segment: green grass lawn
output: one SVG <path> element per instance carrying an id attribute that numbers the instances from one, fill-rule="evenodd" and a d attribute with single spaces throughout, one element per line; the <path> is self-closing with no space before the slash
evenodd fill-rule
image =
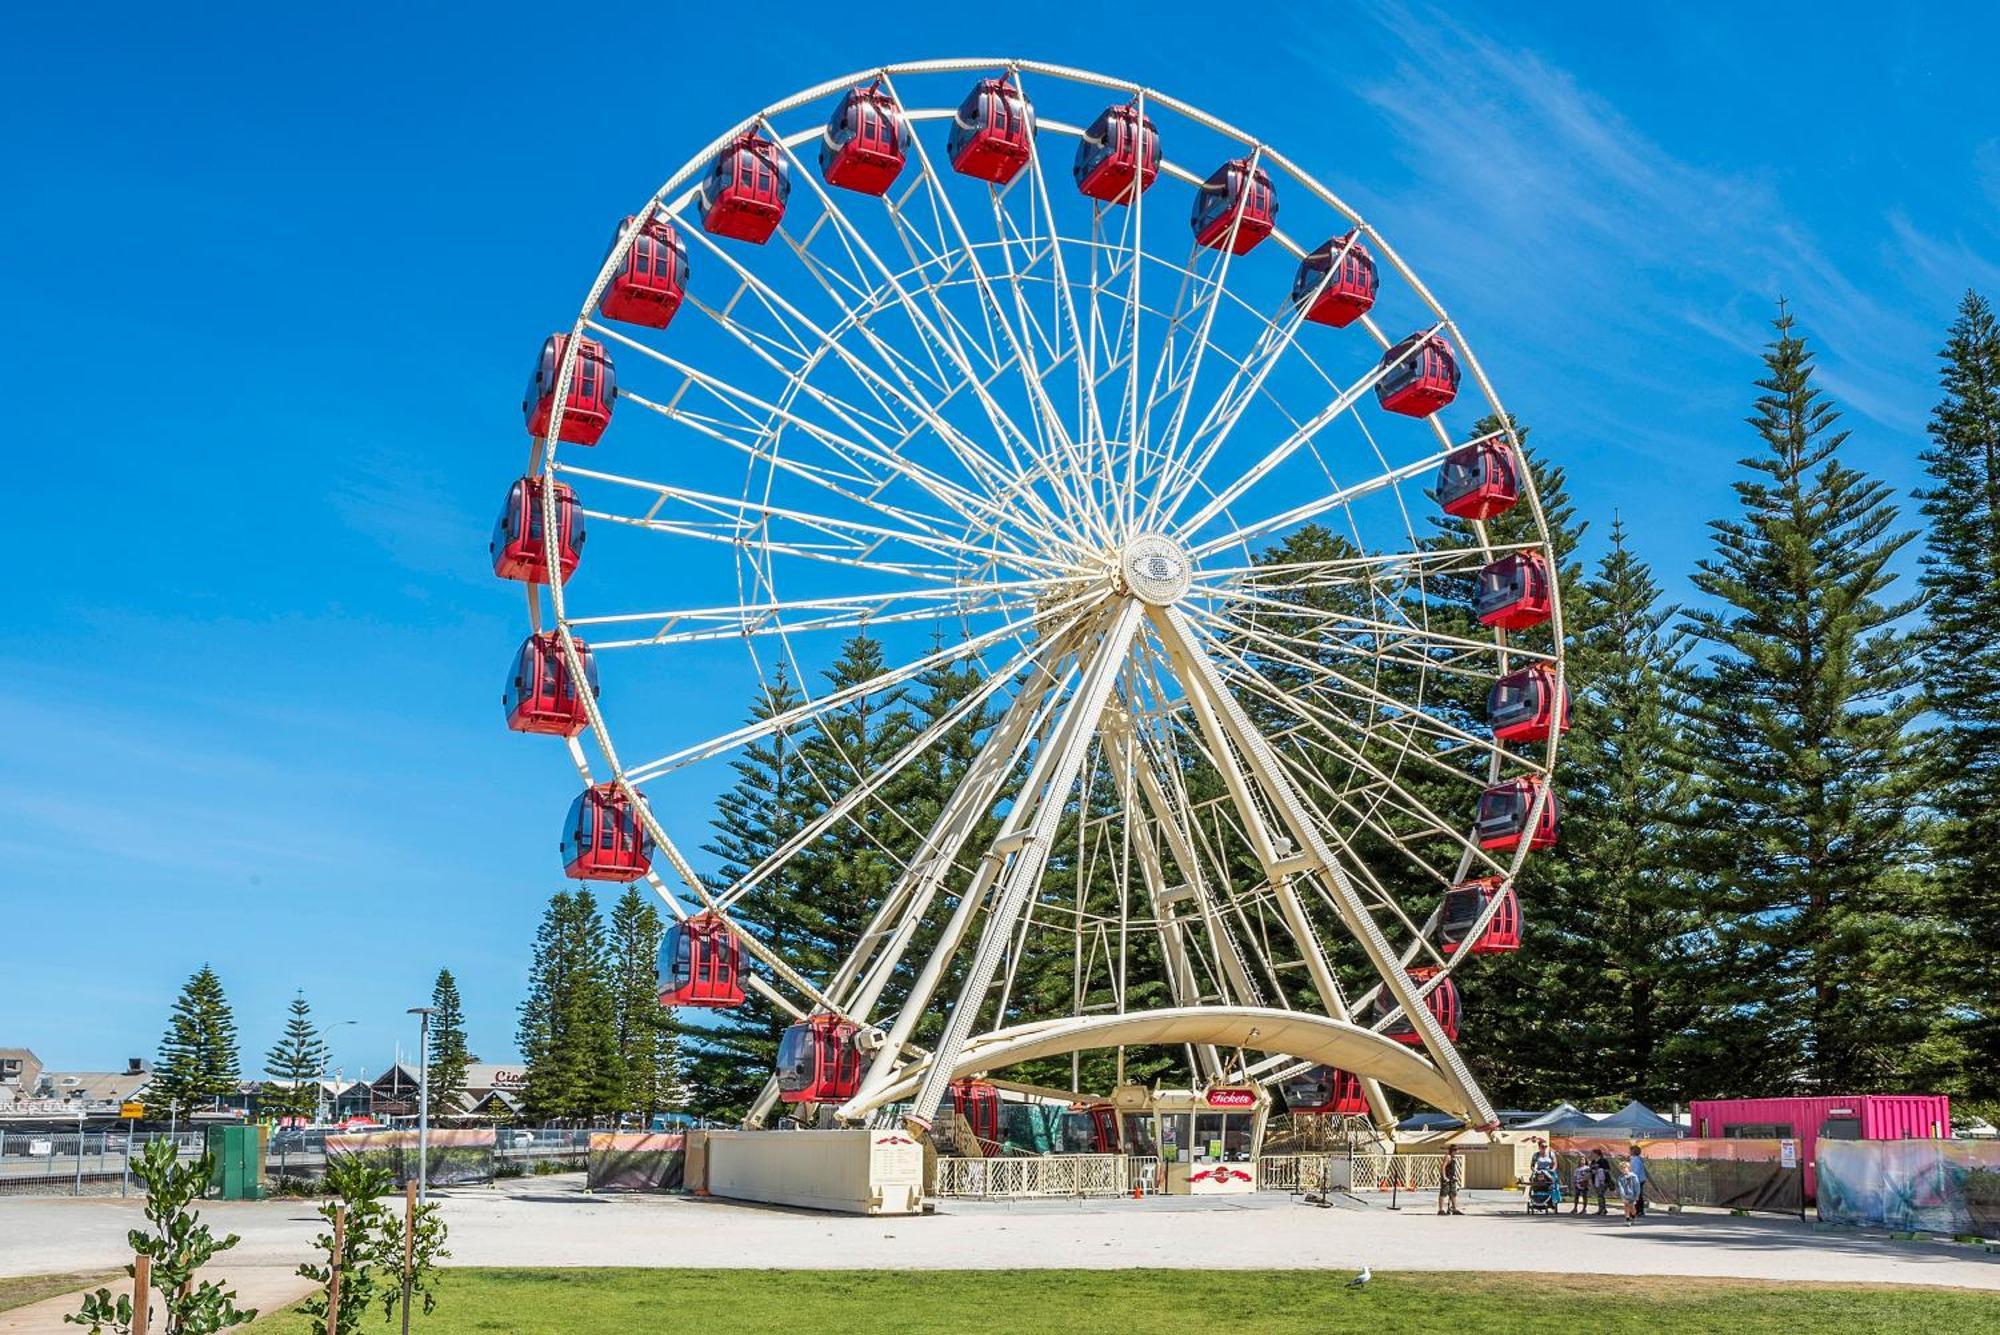
<path id="1" fill-rule="evenodd" d="M 0 1279 L 0 1312 L 73 1291 L 111 1286 L 119 1281 L 130 1282 L 122 1273 L 113 1271 L 52 1274 Z"/>
<path id="2" fill-rule="evenodd" d="M 1361 1293 L 1346 1292 L 1346 1272 L 1196 1270 L 916 1272 L 584 1269 L 552 1271 L 454 1270 L 442 1277 L 436 1314 L 415 1324 L 426 1335 L 505 1332 L 509 1335 L 603 1335 L 672 1331 L 717 1335 L 739 1332 L 970 1332 L 974 1335 L 1043 1335 L 1052 1330 L 1327 1332 L 1359 1331 L 1618 1332 L 1784 1332 L 1952 1332 L 1963 1335 L 2000 1331 L 2000 1294 L 1951 1290 L 1827 1285 L 1800 1286 L 1704 1279 L 1429 1273 L 1379 1274 Z M 304 1335 L 305 1317 L 282 1312 L 255 1323 L 257 1335 Z"/>

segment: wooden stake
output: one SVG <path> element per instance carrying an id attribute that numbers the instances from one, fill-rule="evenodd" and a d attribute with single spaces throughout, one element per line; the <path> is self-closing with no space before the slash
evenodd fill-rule
<path id="1" fill-rule="evenodd" d="M 142 1254 L 135 1256 L 133 1284 L 131 1335 L 148 1335 L 151 1261 L 149 1256 Z"/>
<path id="2" fill-rule="evenodd" d="M 402 1335 L 410 1335 L 415 1226 L 418 1188 L 415 1181 L 406 1182 L 406 1203 L 404 1249 L 402 1281 Z"/>
<path id="3" fill-rule="evenodd" d="M 338 1330 L 341 1268 L 344 1254 L 346 1211 L 344 1204 L 336 1207 L 328 1289 L 328 1308 L 325 1328 L 330 1332 Z"/>

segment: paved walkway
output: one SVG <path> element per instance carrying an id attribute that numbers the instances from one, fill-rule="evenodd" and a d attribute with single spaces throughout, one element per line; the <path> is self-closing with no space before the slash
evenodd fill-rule
<path id="1" fill-rule="evenodd" d="M 909 1268 L 1164 1267 L 1486 1270 L 1946 1285 L 2000 1290 L 2000 1258 L 1962 1245 L 1894 1243 L 1880 1236 L 1817 1231 L 1796 1219 L 1701 1213 L 1651 1216 L 1630 1229 L 1617 1218 L 1525 1217 L 1514 1194 L 1473 1193 L 1464 1218 L 1440 1218 L 1421 1196 L 1394 1213 L 1378 1198 L 1321 1210 L 1276 1193 L 1230 1199 L 1001 1203 L 949 1202 L 936 1216 L 889 1218 L 832 1215 L 673 1196 L 586 1195 L 577 1176 L 559 1176 L 439 1193 L 451 1234 L 452 1264 L 474 1266 L 639 1266 Z M 124 1231 L 138 1221 L 136 1204 L 116 1200 L 0 1199 L 0 1275 L 121 1266 Z M 209 1203 L 203 1214 L 214 1227 L 243 1235 L 230 1266 L 283 1274 L 305 1257 L 319 1222 L 306 1202 Z"/>
<path id="2" fill-rule="evenodd" d="M 306 1296 L 312 1284 L 297 1277 L 290 1268 L 236 1266 L 203 1272 L 203 1278 L 213 1279 L 235 1289 L 239 1308 L 257 1309 L 260 1313 L 276 1312 Z M 84 1294 L 79 1292 L 0 1312 L 0 1335 L 73 1335 L 83 1328 L 63 1323 L 64 1316 L 78 1311 Z M 111 1285 L 114 1296 L 121 1290 L 115 1285 Z M 129 1290 L 130 1279 L 123 1279 L 124 1283 Z"/>

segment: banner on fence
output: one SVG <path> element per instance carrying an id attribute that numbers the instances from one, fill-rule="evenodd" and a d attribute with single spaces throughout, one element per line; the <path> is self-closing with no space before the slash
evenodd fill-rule
<path id="1" fill-rule="evenodd" d="M 685 1137 L 682 1133 L 640 1133 L 592 1132 L 587 1153 L 587 1182 L 591 1190 L 620 1191 L 679 1191 L 684 1189 Z"/>
<path id="2" fill-rule="evenodd" d="M 1795 1214 L 1803 1212 L 1804 1181 L 1794 1153 L 1788 1163 L 1785 1142 L 1775 1139 L 1732 1139 L 1632 1140 L 1558 1136 L 1550 1142 L 1559 1155 L 1565 1192 L 1571 1187 L 1570 1173 L 1579 1159 L 1601 1149 L 1613 1167 L 1607 1193 L 1616 1193 L 1616 1176 L 1636 1143 L 1646 1168 L 1645 1198 L 1649 1204 L 1714 1207 Z"/>
<path id="3" fill-rule="evenodd" d="M 1853 1141 L 1820 1139 L 1816 1144 L 1819 1218 L 1827 1222 L 1904 1231 L 2000 1236 L 2000 1143 L 1945 1140 Z"/>
<path id="4" fill-rule="evenodd" d="M 428 1180 L 432 1185 L 445 1186 L 490 1182 L 494 1177 L 495 1131 L 490 1128 L 439 1128 L 428 1131 Z M 399 1186 L 416 1177 L 419 1134 L 416 1130 L 394 1130 L 329 1134 L 325 1139 L 328 1164 L 344 1159 L 359 1159 L 389 1171 Z"/>

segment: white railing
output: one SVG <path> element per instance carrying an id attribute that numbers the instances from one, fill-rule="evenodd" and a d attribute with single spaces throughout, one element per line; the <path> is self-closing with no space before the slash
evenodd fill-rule
<path id="1" fill-rule="evenodd" d="M 1259 1190 L 1288 1191 L 1309 1191 L 1346 1190 L 1349 1184 L 1350 1156 L 1344 1151 L 1337 1152 L 1264 1155 L 1259 1158 L 1257 1186 Z"/>
<path id="2" fill-rule="evenodd" d="M 1353 1158 L 1352 1190 L 1357 1192 L 1366 1190 L 1387 1191 L 1398 1188 L 1405 1191 L 1434 1191 L 1439 1187 L 1444 1154 L 1403 1155 L 1357 1154 Z"/>
<path id="3" fill-rule="evenodd" d="M 1126 1155 L 1053 1155 L 979 1158 L 938 1157 L 936 1194 L 943 1197 L 1012 1198 L 1119 1196 L 1130 1194 L 1133 1172 Z"/>

